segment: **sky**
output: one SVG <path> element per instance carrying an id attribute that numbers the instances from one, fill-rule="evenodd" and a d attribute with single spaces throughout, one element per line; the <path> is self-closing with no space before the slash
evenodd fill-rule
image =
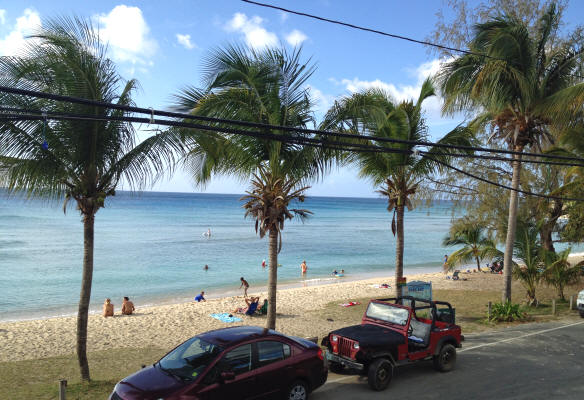
<path id="1" fill-rule="evenodd" d="M 399 100 L 417 98 L 422 82 L 439 69 L 441 60 L 421 45 L 355 30 L 233 0 L 99 1 L 61 0 L 28 0 L 12 1 L 0 0 L 0 55 L 16 55 L 27 37 L 46 18 L 75 15 L 91 19 L 100 32 L 100 37 L 108 43 L 109 56 L 116 62 L 120 74 L 126 79 L 135 78 L 140 82 L 140 90 L 134 95 L 137 106 L 165 109 L 172 104 L 172 95 L 187 85 L 201 86 L 202 64 L 210 50 L 227 44 L 240 43 L 256 48 L 269 46 L 302 47 L 303 58 L 317 64 L 316 71 L 308 82 L 308 88 L 315 103 L 315 117 L 318 121 L 336 99 L 366 88 L 381 86 Z M 321 0 L 265 0 L 272 4 L 418 39 L 425 39 L 434 28 L 436 13 L 446 4 L 441 0 L 343 1 Z M 307 195 L 322 196 L 375 197 L 374 188 L 370 182 L 360 179 L 355 168 L 347 167 L 333 171 L 321 181 L 313 184 Z M 194 186 L 192 179 L 183 171 L 177 171 L 172 178 L 157 183 L 151 190 L 177 192 L 244 193 L 248 185 L 229 177 L 217 177 L 203 188 Z M 432 98 L 425 102 L 425 111 L 431 138 L 438 138 L 462 122 L 462 118 L 441 118 L 439 98 Z M 584 1 L 573 0 L 565 15 L 568 30 L 584 18 Z"/>

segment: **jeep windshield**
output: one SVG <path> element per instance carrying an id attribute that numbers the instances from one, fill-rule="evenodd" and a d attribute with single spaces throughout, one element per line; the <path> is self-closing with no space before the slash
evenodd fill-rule
<path id="1" fill-rule="evenodd" d="M 159 361 L 158 365 L 162 370 L 183 380 L 194 380 L 215 358 L 223 350 L 218 346 L 195 337 L 193 338 L 187 341 L 168 354 Z"/>
<path id="2" fill-rule="evenodd" d="M 365 315 L 369 318 L 380 320 L 396 325 L 405 326 L 407 323 L 409 315 L 409 311 L 403 308 L 397 307 L 387 304 L 371 302 L 368 307 Z"/>

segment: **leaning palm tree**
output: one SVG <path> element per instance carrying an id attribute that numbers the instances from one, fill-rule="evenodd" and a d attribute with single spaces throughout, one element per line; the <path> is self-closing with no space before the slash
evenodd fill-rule
<path id="1" fill-rule="evenodd" d="M 418 98 L 415 103 L 411 101 L 405 101 L 398 104 L 385 92 L 379 89 L 372 89 L 346 97 L 335 103 L 327 113 L 321 126 L 326 129 L 332 128 L 360 135 L 371 144 L 383 147 L 385 152 L 361 152 L 349 155 L 345 161 L 357 163 L 360 176 L 370 179 L 374 185 L 380 187 L 379 193 L 388 199 L 387 211 L 394 213 L 391 225 L 392 233 L 397 236 L 396 245 L 396 269 L 395 276 L 397 293 L 401 296 L 402 290 L 400 283 L 403 277 L 404 235 L 404 211 L 413 209 L 413 200 L 427 176 L 434 172 L 440 165 L 436 161 L 446 161 L 448 150 L 433 148 L 429 150 L 428 155 L 423 156 L 416 152 L 416 146 L 412 141 L 422 141 L 427 139 L 427 127 L 422 114 L 422 103 L 426 99 L 436 94 L 431 80 L 427 79 L 423 84 Z M 448 144 L 469 145 L 470 130 L 466 128 L 458 127 L 440 139 L 437 143 Z M 378 138 L 404 140 L 412 142 L 400 144 L 374 141 Z"/>
<path id="2" fill-rule="evenodd" d="M 520 261 L 521 265 L 514 264 L 512 268 L 514 277 L 521 282 L 526 291 L 529 306 L 537 306 L 536 289 L 541 280 L 543 275 L 544 265 L 542 257 L 542 250 L 540 242 L 538 238 L 539 231 L 536 226 L 525 222 L 519 222 L 517 232 L 514 244 L 514 254 L 517 260 Z"/>
<path id="3" fill-rule="evenodd" d="M 515 152 L 522 153 L 527 146 L 537 150 L 553 139 L 552 133 L 563 131 L 570 124 L 571 116 L 576 112 L 580 112 L 584 96 L 584 84 L 576 78 L 582 54 L 577 42 L 571 41 L 552 43 L 553 33 L 558 29 L 559 19 L 555 4 L 551 5 L 539 22 L 539 28 L 536 34 L 530 35 L 527 27 L 521 22 L 510 16 L 500 16 L 488 22 L 475 26 L 473 39 L 469 50 L 474 54 L 466 54 L 444 65 L 439 74 L 442 94 L 445 98 L 443 112 L 449 114 L 461 111 L 478 113 L 475 122 L 485 127 L 492 126 L 493 136 L 502 140 Z M 511 273 L 513 246 L 515 236 L 518 195 L 521 167 L 521 154 L 514 154 L 512 164 L 513 169 L 504 260 L 505 287 L 503 293 L 503 302 L 511 299 Z"/>
<path id="4" fill-rule="evenodd" d="M 443 239 L 443 246 L 449 247 L 462 245 L 463 247 L 452 253 L 448 258 L 448 265 L 452 267 L 455 265 L 466 263 L 472 260 L 476 261 L 478 271 L 481 271 L 480 262 L 484 259 L 492 259 L 501 257 L 502 252 L 497 249 L 494 240 L 484 233 L 484 228 L 479 226 L 472 226 L 453 231 Z"/>
<path id="5" fill-rule="evenodd" d="M 276 329 L 277 256 L 282 247 L 281 235 L 285 220 L 298 216 L 302 219 L 311 214 L 308 210 L 289 208 L 292 202 L 303 202 L 308 182 L 321 176 L 329 165 L 316 148 L 302 145 L 284 139 L 285 132 L 263 128 L 249 130 L 249 135 L 227 134 L 232 125 L 220 123 L 208 122 L 220 132 L 213 134 L 199 130 L 182 131 L 185 141 L 190 150 L 187 160 L 196 183 L 204 184 L 215 174 L 229 175 L 251 180 L 251 188 L 243 198 L 245 215 L 255 219 L 256 232 L 262 237 L 268 234 L 269 244 L 268 313 L 266 325 L 271 329 Z M 300 62 L 300 49 L 290 53 L 282 49 L 268 49 L 259 51 L 239 46 L 229 46 L 211 52 L 205 65 L 206 88 L 187 87 L 176 95 L 178 109 L 195 115 L 299 128 L 305 128 L 314 123 L 306 81 L 314 71 L 314 65 Z M 281 136 L 282 140 L 273 140 L 265 134 Z"/>
<path id="6" fill-rule="evenodd" d="M 108 119 L 123 117 L 125 112 L 98 106 L 82 105 L 0 93 L 0 104 L 15 109 L 22 109 L 25 114 L 18 118 L 4 119 L 0 122 L 0 185 L 12 193 L 26 191 L 29 197 L 65 198 L 64 212 L 70 199 L 76 202 L 84 227 L 83 274 L 77 318 L 77 352 L 82 380 L 90 380 L 90 375 L 87 357 L 87 330 L 94 261 L 94 225 L 96 213 L 105 205 L 106 198 L 113 195 L 121 179 L 135 189 L 152 181 L 164 171 L 166 164 L 173 161 L 173 149 L 180 149 L 180 143 L 167 134 L 155 135 L 136 145 L 136 133 L 131 124 Z M 125 81 L 117 74 L 114 64 L 106 56 L 106 49 L 91 23 L 77 18 L 59 18 L 43 22 L 43 26 L 32 38 L 37 39 L 24 49 L 19 57 L 0 57 L 0 85 L 123 105 L 132 105 L 132 94 L 137 84 L 135 80 Z M 59 118 L 55 114 L 75 115 L 82 114 L 83 118 Z M 47 120 L 41 117 L 41 111 L 48 114 Z M 39 118 L 26 116 L 38 112 Z"/>
<path id="7" fill-rule="evenodd" d="M 581 274 L 582 266 L 584 265 L 584 261 L 571 265 L 568 260 L 572 248 L 568 248 L 558 253 L 546 251 L 544 254 L 545 270 L 543 274 L 543 279 L 550 285 L 554 286 L 560 299 L 565 301 L 564 290 L 565 286 L 572 284 L 577 282 Z"/>

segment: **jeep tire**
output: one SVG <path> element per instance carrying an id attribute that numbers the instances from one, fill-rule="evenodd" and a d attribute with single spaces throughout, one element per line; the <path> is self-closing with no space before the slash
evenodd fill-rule
<path id="1" fill-rule="evenodd" d="M 451 344 L 447 343 L 442 346 L 438 354 L 433 357 L 433 361 L 434 367 L 437 371 L 444 372 L 450 371 L 454 368 L 456 361 L 456 348 Z"/>
<path id="2" fill-rule="evenodd" d="M 392 378 L 393 372 L 393 367 L 389 360 L 384 358 L 380 358 L 373 361 L 370 365 L 368 369 L 368 383 L 370 387 L 374 390 L 379 391 L 384 390 L 389 384 Z"/>

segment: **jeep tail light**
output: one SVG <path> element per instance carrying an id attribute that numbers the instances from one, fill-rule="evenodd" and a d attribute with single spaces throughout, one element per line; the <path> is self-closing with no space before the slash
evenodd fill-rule
<path id="1" fill-rule="evenodd" d="M 317 354 L 317 356 L 320 360 L 324 360 L 323 353 L 322 349 L 320 348 L 319 348 Z"/>

